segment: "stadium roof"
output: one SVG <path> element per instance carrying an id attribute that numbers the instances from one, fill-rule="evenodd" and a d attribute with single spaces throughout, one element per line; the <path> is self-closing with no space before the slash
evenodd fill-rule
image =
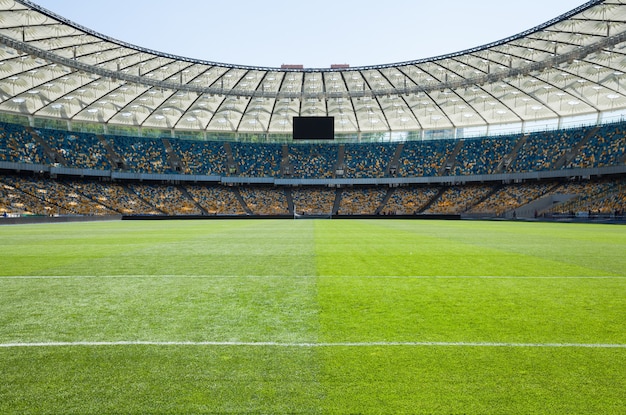
<path id="1" fill-rule="evenodd" d="M 357 133 L 436 130 L 513 124 L 600 114 L 626 108 L 626 0 L 592 0 L 548 22 L 511 37 L 471 49 L 432 58 L 391 64 L 341 68 L 276 68 L 234 65 L 176 56 L 132 45 L 92 31 L 25 0 L 0 0 L 0 111 L 37 117 L 148 128 L 249 133 L 291 133 L 293 116 L 335 116 L 335 133 Z"/>

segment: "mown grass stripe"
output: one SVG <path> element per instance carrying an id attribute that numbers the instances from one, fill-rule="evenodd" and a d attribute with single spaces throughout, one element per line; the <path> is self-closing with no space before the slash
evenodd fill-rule
<path id="1" fill-rule="evenodd" d="M 437 275 L 391 276 L 382 275 L 374 276 L 365 276 L 343 275 L 338 276 L 318 275 L 297 275 L 293 276 L 267 275 L 243 275 L 239 276 L 231 275 L 161 275 L 140 274 L 136 275 L 60 275 L 56 276 L 52 275 L 35 275 L 31 276 L 25 275 L 0 276 L 0 280 L 25 279 L 80 279 L 85 278 L 120 279 L 125 278 L 129 279 L 138 278 L 216 278 L 274 278 L 278 277 L 283 278 L 347 278 L 370 279 L 544 279 L 548 280 L 557 279 L 566 279 L 570 280 L 585 279 L 626 279 L 626 276 L 500 276 L 494 275 L 488 276 L 484 275 L 472 276 Z"/>
<path id="2" fill-rule="evenodd" d="M 235 347 L 270 347 L 303 348 L 353 347 L 396 347 L 400 346 L 409 347 L 499 347 L 522 348 L 626 348 L 626 344 L 604 344 L 582 343 L 521 343 L 499 342 L 327 342 L 317 343 L 305 342 L 299 343 L 265 342 L 199 341 L 81 341 L 75 342 L 34 342 L 0 343 L 0 348 L 28 348 L 51 347 L 75 347 L 84 346 L 88 347 L 109 346 L 212 346 Z"/>

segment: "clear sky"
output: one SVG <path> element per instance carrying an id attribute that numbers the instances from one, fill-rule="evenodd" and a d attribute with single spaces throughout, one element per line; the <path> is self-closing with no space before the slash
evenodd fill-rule
<path id="1" fill-rule="evenodd" d="M 118 0 L 95 1 L 80 0 L 32 0 L 37 4 L 64 17 L 105 35 L 136 45 L 171 54 L 217 62 L 278 68 L 281 64 L 301 64 L 308 68 L 326 68 L 333 64 L 349 64 L 353 66 L 393 63 L 431 57 L 475 47 L 511 36 L 543 23 L 586 2 L 582 0 L 371 0 L 317 0 L 310 2 L 287 0 Z"/>

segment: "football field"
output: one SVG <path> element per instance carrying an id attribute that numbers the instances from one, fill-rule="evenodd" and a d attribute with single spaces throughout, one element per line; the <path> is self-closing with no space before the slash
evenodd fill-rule
<path id="1" fill-rule="evenodd" d="M 614 225 L 467 221 L 333 220 L 210 220 L 134 221 L 0 226 L 0 414 L 623 414 L 626 407 L 626 226 Z"/>

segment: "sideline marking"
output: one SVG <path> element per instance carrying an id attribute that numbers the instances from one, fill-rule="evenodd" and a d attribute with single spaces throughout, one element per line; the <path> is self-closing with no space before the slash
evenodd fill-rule
<path id="1" fill-rule="evenodd" d="M 270 342 L 239 342 L 199 341 L 195 342 L 189 341 L 99 341 L 92 342 L 88 341 L 79 341 L 75 342 L 32 342 L 0 343 L 0 348 L 32 348 L 55 347 L 72 347 L 127 346 L 211 346 L 234 347 L 274 347 L 297 348 L 344 347 L 386 347 L 390 346 L 419 347 L 499 347 L 522 348 L 608 348 L 621 349 L 626 348 L 626 344 L 600 344 L 578 343 L 518 343 L 496 342 L 333 342 L 311 343 L 313 342 L 292 343 Z"/>

